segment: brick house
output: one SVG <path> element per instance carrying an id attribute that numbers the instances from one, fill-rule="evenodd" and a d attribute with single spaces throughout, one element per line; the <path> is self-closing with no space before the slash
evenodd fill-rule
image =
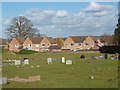
<path id="1" fill-rule="evenodd" d="M 5 39 L 0 39 L 0 47 L 3 49 L 10 49 L 8 48 L 9 46 L 9 41 Z"/>
<path id="2" fill-rule="evenodd" d="M 63 49 L 77 50 L 83 50 L 93 48 L 99 45 L 101 45 L 101 44 L 100 40 L 92 36 L 70 36 L 65 40 Z"/>
<path id="3" fill-rule="evenodd" d="M 101 41 L 97 38 L 93 36 L 87 36 L 87 37 L 83 42 L 82 48 L 85 50 L 86 49 L 100 49 L 98 48 L 102 46 L 102 45 Z"/>
<path id="4" fill-rule="evenodd" d="M 43 39 L 43 37 L 29 37 L 31 38 L 27 38 L 23 44 L 23 48 L 25 49 L 37 51 L 40 51 L 40 46 L 41 48 L 40 43 Z"/>
<path id="5" fill-rule="evenodd" d="M 21 51 L 19 50 L 23 49 L 23 44 L 25 40 L 25 39 L 21 37 L 19 38 L 13 38 L 9 45 L 9 50 L 12 51 Z"/>
<path id="6" fill-rule="evenodd" d="M 101 35 L 100 40 L 104 46 L 105 45 L 108 46 L 109 45 L 113 45 L 113 36 L 105 35 L 106 36 L 102 36 Z"/>
<path id="7" fill-rule="evenodd" d="M 81 49 L 82 48 L 82 44 L 83 42 L 86 38 L 86 36 L 70 36 L 64 41 L 64 45 L 62 49 L 67 49 L 74 50 L 78 48 Z"/>
<path id="8" fill-rule="evenodd" d="M 40 51 L 48 51 L 48 48 L 52 45 L 57 45 L 55 39 L 54 39 L 51 37 L 44 37 L 40 44 Z"/>

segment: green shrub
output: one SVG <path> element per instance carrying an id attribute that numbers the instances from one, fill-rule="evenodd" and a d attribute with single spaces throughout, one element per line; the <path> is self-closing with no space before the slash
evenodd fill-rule
<path id="1" fill-rule="evenodd" d="M 14 53 L 19 54 L 30 54 L 37 53 L 37 51 L 30 50 L 22 49 L 22 50 L 18 52 L 14 52 Z"/>
<path id="2" fill-rule="evenodd" d="M 110 54 L 120 53 L 120 46 L 104 46 L 99 49 L 100 53 L 112 53 Z"/>

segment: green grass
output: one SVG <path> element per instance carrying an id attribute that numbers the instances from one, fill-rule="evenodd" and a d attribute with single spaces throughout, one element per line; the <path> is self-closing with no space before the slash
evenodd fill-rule
<path id="1" fill-rule="evenodd" d="M 14 66 L 7 65 L 3 65 L 2 74 L 4 76 L 9 78 L 13 78 L 17 76 L 18 76 L 21 78 L 28 78 L 29 76 L 33 76 L 40 75 L 41 77 L 41 81 L 22 83 L 23 82 L 19 82 L 9 81 L 10 83 L 6 85 L 3 85 L 3 88 L 118 88 L 118 80 L 108 81 L 110 79 L 115 79 L 118 75 L 118 60 L 94 60 L 94 62 L 92 63 L 88 63 L 91 58 L 91 56 L 99 56 L 104 54 L 97 53 L 60 53 L 48 54 L 41 53 L 43 54 L 37 54 L 21 55 L 19 54 L 15 56 L 16 55 L 10 54 L 3 54 L 3 60 L 7 59 L 5 58 L 14 59 L 12 58 L 20 59 L 21 56 L 22 61 L 24 57 L 27 57 L 30 61 L 30 65 L 34 66 L 34 68 L 28 68 L 29 65 L 23 66 L 26 68 L 17 68 L 17 67 L 13 65 Z M 66 58 L 67 59 L 72 59 L 70 60 L 77 62 L 70 65 L 66 65 L 61 63 L 61 59 L 64 55 Z M 56 62 L 54 59 L 53 64 L 46 64 L 46 61 L 48 57 L 55 58 L 58 60 Z M 81 55 L 83 54 L 86 56 L 86 60 L 84 62 L 81 60 L 79 60 L 80 55 Z M 88 77 L 93 76 L 96 78 L 93 80 L 92 80 Z M 38 68 L 35 66 L 39 65 L 40 67 Z"/>

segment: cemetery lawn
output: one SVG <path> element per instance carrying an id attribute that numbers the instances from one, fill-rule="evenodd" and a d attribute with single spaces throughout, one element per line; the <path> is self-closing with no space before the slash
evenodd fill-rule
<path id="1" fill-rule="evenodd" d="M 31 54 L 25 55 L 17 54 L 19 55 L 7 54 L 3 54 L 2 59 L 5 60 L 8 58 L 9 59 L 13 59 L 16 57 L 17 60 L 21 60 L 25 57 L 29 59 L 30 63 L 29 65 L 25 65 L 26 66 L 20 65 L 20 66 L 24 68 L 20 68 L 14 65 L 12 65 L 12 66 L 8 64 L 6 65 L 2 65 L 2 75 L 3 77 L 12 78 L 19 76 L 20 78 L 24 78 L 26 79 L 30 76 L 35 76 L 39 75 L 41 76 L 41 80 L 40 81 L 30 82 L 23 82 L 7 81 L 10 82 L 6 85 L 3 85 L 3 88 L 118 88 L 118 78 L 117 80 L 118 74 L 118 60 L 109 60 L 111 59 L 105 60 L 100 60 L 100 57 L 98 60 L 94 60 L 94 62 L 89 63 L 89 60 L 91 60 L 91 57 L 94 56 L 98 56 L 103 55 L 104 57 L 104 54 L 98 53 L 57 53 L 51 54 L 53 53 L 49 53 L 43 54 L 45 53 L 41 53 L 37 54 Z M 70 65 L 66 65 L 61 63 L 61 59 L 63 56 L 66 57 L 67 60 L 72 60 L 74 64 Z M 50 57 L 55 59 L 57 60 L 53 60 L 53 64 L 46 64 L 46 60 Z M 87 60 L 83 61 L 79 59 L 80 55 L 85 55 L 86 59 Z M 90 76 L 94 76 L 94 80 L 90 79 Z M 34 66 L 34 68 L 30 68 L 29 66 L 31 65 L 32 66 Z M 38 68 L 35 66 L 39 65 L 40 67 Z"/>

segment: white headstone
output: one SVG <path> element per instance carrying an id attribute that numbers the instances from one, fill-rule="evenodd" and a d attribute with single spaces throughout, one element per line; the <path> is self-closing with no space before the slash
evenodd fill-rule
<path id="1" fill-rule="evenodd" d="M 71 60 L 67 60 L 66 63 L 67 65 L 72 64 L 72 61 Z"/>
<path id="2" fill-rule="evenodd" d="M 15 63 L 15 65 L 20 65 L 21 64 L 20 60 L 16 60 Z"/>
<path id="3" fill-rule="evenodd" d="M 23 63 L 25 64 L 29 64 L 29 60 L 27 59 L 25 59 Z"/>
<path id="4" fill-rule="evenodd" d="M 52 59 L 51 58 L 47 58 L 47 64 L 52 64 Z"/>
<path id="5" fill-rule="evenodd" d="M 65 63 L 65 57 L 62 57 L 62 63 Z"/>
<path id="6" fill-rule="evenodd" d="M 0 85 L 4 85 L 7 84 L 7 77 L 0 77 Z"/>

